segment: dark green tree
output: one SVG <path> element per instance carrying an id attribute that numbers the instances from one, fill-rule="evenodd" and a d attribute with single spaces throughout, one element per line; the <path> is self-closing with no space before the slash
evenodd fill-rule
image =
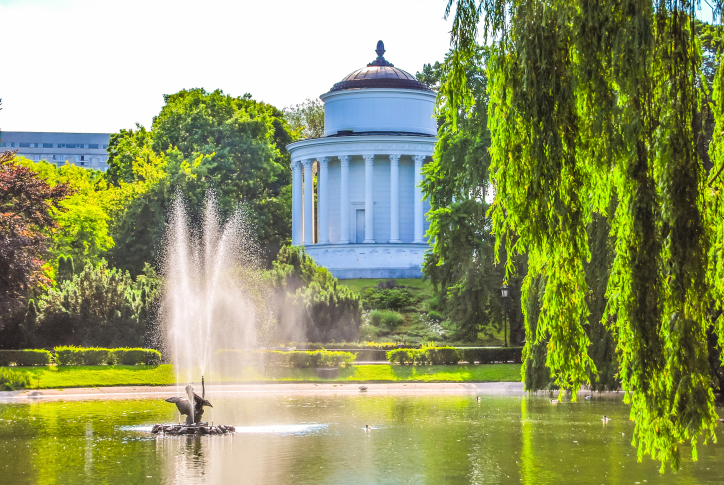
<path id="1" fill-rule="evenodd" d="M 70 345 L 112 347 L 141 347 L 155 344 L 155 329 L 152 323 L 160 287 L 160 282 L 152 268 L 147 264 L 143 273 L 134 279 L 129 273 L 108 266 L 103 260 L 98 266 L 87 265 L 84 270 L 51 289 L 37 300 L 37 309 L 34 326 L 26 316 L 24 335 L 29 336 L 23 346 L 52 347 L 58 345 Z"/>
<path id="2" fill-rule="evenodd" d="M 127 209 L 114 222 L 112 234 L 116 244 L 109 256 L 114 265 L 138 275 L 146 261 L 155 262 L 162 239 L 167 208 L 178 192 L 188 202 L 188 212 L 193 222 L 200 222 L 204 198 L 209 190 L 214 191 L 222 217 L 230 216 L 242 203 L 255 227 L 254 235 L 265 244 L 261 245 L 262 259 L 269 264 L 285 241 L 289 240 L 291 201 L 289 156 L 284 147 L 293 140 L 282 112 L 270 105 L 246 97 L 232 97 L 219 90 L 209 93 L 202 89 L 192 89 L 165 96 L 165 104 L 149 131 L 140 128 L 115 134 L 109 150 L 110 181 L 114 183 L 144 179 L 143 173 L 133 167 L 140 163 L 161 166 L 165 174 L 157 184 L 129 203 Z"/>
<path id="3" fill-rule="evenodd" d="M 284 246 L 280 251 L 277 259 L 268 274 L 277 297 L 276 306 L 278 327 L 277 339 L 281 341 L 304 340 L 311 342 L 352 341 L 357 337 L 361 323 L 361 307 L 359 295 L 342 286 L 338 286 L 336 278 L 325 268 L 317 265 L 311 256 L 307 255 L 303 247 Z"/>
<path id="4" fill-rule="evenodd" d="M 58 267 L 56 280 L 59 284 L 63 282 L 72 280 L 75 271 L 74 268 L 74 264 L 72 256 L 60 256 L 58 259 Z"/>
<path id="5" fill-rule="evenodd" d="M 108 169 L 106 172 L 106 180 L 111 184 L 118 185 L 120 181 L 129 182 L 133 182 L 136 176 L 133 170 L 134 163 L 137 157 L 143 155 L 143 148 L 148 146 L 152 143 L 151 132 L 147 131 L 142 125 L 136 124 L 136 130 L 130 129 L 122 129 L 117 133 L 111 134 L 108 149 Z"/>
<path id="6" fill-rule="evenodd" d="M 503 318 L 500 288 L 505 279 L 504 266 L 495 264 L 495 236 L 491 233 L 492 221 L 488 215 L 490 192 L 489 156 L 490 138 L 487 126 L 488 99 L 485 66 L 485 49 L 478 47 L 468 67 L 466 87 L 472 95 L 469 104 L 454 106 L 444 92 L 438 93 L 439 137 L 432 163 L 426 165 L 423 191 L 431 206 L 428 216 L 430 223 L 428 236 L 433 242 L 432 251 L 426 255 L 423 268 L 425 275 L 431 279 L 436 289 L 436 297 L 433 302 L 434 310 L 440 311 L 452 327 L 454 338 L 466 341 L 475 341 L 481 331 L 491 337 L 493 332 L 502 330 Z M 444 64 L 425 65 L 422 73 L 417 73 L 418 79 L 435 88 L 450 75 L 450 56 Z M 520 306 L 510 305 L 509 324 L 519 322 Z M 522 341 L 522 335 L 518 333 L 510 341 L 516 343 Z"/>

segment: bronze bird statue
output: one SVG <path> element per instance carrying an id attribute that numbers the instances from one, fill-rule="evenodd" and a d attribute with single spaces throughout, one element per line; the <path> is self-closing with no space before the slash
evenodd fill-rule
<path id="1" fill-rule="evenodd" d="M 165 401 L 176 404 L 179 413 L 186 416 L 186 425 L 199 424 L 204 411 L 203 407 L 213 407 L 209 401 L 195 393 L 192 386 L 189 384 L 186 388 L 187 395 L 189 396 L 189 400 L 179 397 L 173 397 L 165 399 Z M 205 389 L 203 386 L 203 377 L 202 379 L 202 394 L 205 395 Z M 191 400 L 193 395 L 193 405 L 192 407 Z"/>

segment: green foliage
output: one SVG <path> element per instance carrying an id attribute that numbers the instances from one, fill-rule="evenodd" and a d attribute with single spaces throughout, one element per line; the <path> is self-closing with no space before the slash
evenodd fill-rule
<path id="1" fill-rule="evenodd" d="M 496 362 L 501 362 L 505 363 L 510 362 L 518 363 L 522 362 L 522 355 L 523 347 L 493 347 L 489 348 L 466 348 L 460 349 L 463 361 L 470 363 L 488 364 Z"/>
<path id="2" fill-rule="evenodd" d="M 30 381 L 28 375 L 25 373 L 5 368 L 0 368 L 0 391 L 13 391 L 25 388 L 30 385 Z"/>
<path id="3" fill-rule="evenodd" d="M 443 65 L 437 61 L 433 64 L 424 64 L 422 72 L 416 72 L 416 79 L 424 84 L 429 88 L 434 91 L 438 90 L 443 73 Z"/>
<path id="4" fill-rule="evenodd" d="M 386 350 L 390 350 L 399 347 L 399 344 L 392 342 L 376 342 L 365 341 L 361 342 L 351 342 L 329 343 L 297 343 L 293 342 L 289 345 L 308 350 L 320 350 L 328 348 L 332 348 L 336 350 L 359 349 Z"/>
<path id="5" fill-rule="evenodd" d="M 26 346 L 79 345 L 97 345 L 112 346 L 123 345 L 136 346 L 154 342 L 155 335 L 152 320 L 160 283 L 151 267 L 147 266 L 144 274 L 134 279 L 126 272 L 111 268 L 103 261 L 97 266 L 87 265 L 83 271 L 73 276 L 72 280 L 62 282 L 57 288 L 52 288 L 37 300 L 39 309 L 37 320 L 33 327 L 23 329 L 27 337 Z"/>
<path id="6" fill-rule="evenodd" d="M 413 298 L 410 292 L 403 288 L 377 288 L 367 288 L 362 295 L 362 305 L 365 310 L 373 309 L 380 310 L 401 310 L 413 304 Z"/>
<path id="7" fill-rule="evenodd" d="M 281 249 L 272 269 L 268 273 L 268 277 L 275 289 L 277 303 L 278 339 L 283 342 L 301 338 L 312 341 L 354 340 L 357 336 L 361 322 L 360 298 L 346 287 L 338 286 L 337 281 L 327 269 L 317 265 L 302 247 L 285 246 Z M 299 328 L 303 331 L 303 335 L 294 335 Z"/>
<path id="8" fill-rule="evenodd" d="M 37 162 L 25 159 L 21 163 L 45 179 L 51 187 L 66 185 L 74 192 L 62 201 L 59 208 L 53 211 L 53 217 L 59 228 L 53 233 L 53 242 L 50 253 L 54 257 L 66 256 L 73 258 L 76 264 L 81 267 L 88 263 L 96 264 L 107 250 L 114 246 L 114 240 L 109 236 L 110 216 L 106 208 L 105 200 L 107 188 L 103 172 L 68 164 L 58 167 L 45 161 Z"/>
<path id="9" fill-rule="evenodd" d="M 538 367 L 542 344 L 547 347 L 545 359 L 558 387 L 575 392 L 599 372 L 595 359 L 608 351 L 613 342 L 592 346 L 590 336 L 603 334 L 588 326 L 589 306 L 600 311 L 600 290 L 591 299 L 590 284 L 597 283 L 586 270 L 591 257 L 589 232 L 595 213 L 608 217 L 616 251 L 607 285 L 607 307 L 600 321 L 613 329 L 619 362 L 619 374 L 635 424 L 634 443 L 638 445 L 639 459 L 645 453 L 678 470 L 680 463 L 680 442 L 690 441 L 695 459 L 698 438 L 713 436 L 716 420 L 707 362 L 706 328 L 710 301 L 721 307 L 712 261 L 723 221 L 706 213 L 720 211 L 720 192 L 707 188 L 700 133 L 707 122 L 700 109 L 708 91 L 703 84 L 700 43 L 695 34 L 694 2 L 653 3 L 639 0 L 622 5 L 616 2 L 506 2 L 449 0 L 447 13 L 454 5 L 452 70 L 440 90 L 457 110 L 469 106 L 473 98 L 467 86 L 466 71 L 475 54 L 478 23 L 482 16 L 486 34 L 491 36 L 489 128 L 492 136 L 490 169 L 497 198 L 490 211 L 498 246 L 513 241 L 509 251 L 528 254 L 528 272 L 523 287 L 523 302 L 540 302 L 536 307 L 524 306 L 527 328 L 525 373 Z M 714 118 L 720 122 L 721 72 L 720 66 L 714 81 Z M 718 136 L 715 129 L 711 161 L 720 167 Z M 507 273 L 515 272 L 509 256 Z M 717 14 L 723 5 L 715 1 Z"/>
<path id="10" fill-rule="evenodd" d="M 302 103 L 284 108 L 283 112 L 288 123 L 294 140 L 302 139 L 319 138 L 324 137 L 324 106 L 320 99 L 316 98 L 306 100 Z"/>
<path id="11" fill-rule="evenodd" d="M 133 129 L 122 129 L 117 133 L 111 134 L 108 149 L 108 169 L 106 173 L 106 179 L 110 184 L 117 185 L 122 181 L 129 183 L 134 181 L 137 175 L 134 172 L 134 163 L 138 154 L 142 153 L 143 149 L 149 146 L 152 142 L 151 132 L 147 131 L 144 127 L 137 124 L 135 132 Z"/>
<path id="12" fill-rule="evenodd" d="M 392 330 L 403 323 L 403 316 L 394 311 L 384 310 L 374 310 L 369 315 L 370 324 L 377 328 L 383 327 L 388 330 Z"/>
<path id="13" fill-rule="evenodd" d="M 243 350 L 219 350 L 215 357 L 221 362 L 232 360 L 237 365 L 246 365 L 270 367 L 279 366 L 295 368 L 340 367 L 351 366 L 357 357 L 354 353 L 339 351 L 317 350 L 287 351 L 259 350 L 255 351 Z"/>
<path id="14" fill-rule="evenodd" d="M 457 364 L 463 357 L 463 351 L 453 347 L 424 347 L 420 349 L 396 349 L 387 352 L 388 361 L 392 363 L 407 364 L 419 364 L 446 365 Z"/>
<path id="15" fill-rule="evenodd" d="M 48 365 L 53 362 L 53 354 L 49 351 L 40 349 L 40 350 L 25 349 L 27 350 L 0 350 L 0 366 L 10 366 L 8 365 L 23 366 Z"/>
<path id="16" fill-rule="evenodd" d="M 86 348 L 71 346 L 60 346 L 55 348 L 55 359 L 57 364 L 62 365 L 157 365 L 161 363 L 161 353 L 154 349 L 132 348 L 117 348 L 113 349 L 105 348 Z"/>
<path id="17" fill-rule="evenodd" d="M 60 256 L 57 263 L 58 267 L 56 275 L 56 279 L 57 283 L 62 283 L 66 281 L 72 281 L 75 270 L 74 262 L 72 256 Z"/>
<path id="18" fill-rule="evenodd" d="M 149 169 L 154 183 L 130 197 L 114 219 L 112 233 L 116 245 L 109 255 L 110 261 L 116 266 L 138 275 L 147 261 L 154 261 L 160 249 L 167 210 L 177 193 L 189 202 L 188 211 L 192 222 L 201 221 L 202 202 L 210 188 L 214 190 L 222 217 L 228 217 L 243 203 L 249 220 L 254 222 L 254 232 L 257 239 L 264 242 L 261 253 L 267 262 L 271 261 L 290 234 L 289 220 L 291 199 L 289 157 L 284 146 L 293 140 L 282 112 L 267 104 L 244 97 L 232 97 L 218 90 L 210 93 L 200 89 L 192 89 L 165 96 L 165 104 L 149 131 L 139 128 L 114 135 L 109 162 L 109 180 L 123 190 L 127 184 L 145 183 Z"/>
<path id="19" fill-rule="evenodd" d="M 488 99 L 485 66 L 486 50 L 478 46 L 468 65 L 466 73 L 466 88 L 471 95 L 470 104 L 454 106 L 445 90 L 438 91 L 438 141 L 432 163 L 426 166 L 423 190 L 431 205 L 428 236 L 434 243 L 432 251 L 426 254 L 423 270 L 436 287 L 436 299 L 429 306 L 442 314 L 441 320 L 448 321 L 453 330 L 453 339 L 475 341 L 482 331 L 489 339 L 496 332 L 502 330 L 503 314 L 499 289 L 505 279 L 504 267 L 495 264 L 495 236 L 491 234 L 492 222 L 488 215 L 490 188 L 489 173 L 490 157 L 488 151 L 491 141 L 487 126 Z M 451 74 L 452 57 L 448 55 L 444 64 L 426 65 L 417 78 L 429 84 L 445 83 Z M 519 312 L 512 311 L 509 320 L 513 325 L 519 321 Z"/>

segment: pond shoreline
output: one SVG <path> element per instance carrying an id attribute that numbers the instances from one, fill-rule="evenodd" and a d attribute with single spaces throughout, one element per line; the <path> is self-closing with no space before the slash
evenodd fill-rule
<path id="1" fill-rule="evenodd" d="M 522 396 L 529 394 L 523 389 L 523 382 L 433 383 L 421 383 L 363 383 L 325 383 L 288 383 L 207 385 L 207 391 L 217 397 L 221 397 L 225 394 L 265 394 L 274 393 L 288 395 L 306 395 L 331 394 L 348 395 L 421 394 L 464 394 Z M 170 396 L 183 394 L 182 386 L 121 386 L 111 387 L 52 389 L 31 389 L 19 391 L 0 391 L 0 403 L 17 403 L 65 401 L 118 400 L 164 398 Z M 594 398 L 623 398 L 623 392 L 607 392 L 605 393 L 593 393 Z M 557 396 L 557 391 L 543 391 L 536 394 Z M 589 395 L 590 391 L 580 391 L 579 402 L 584 400 L 584 395 Z M 361 391 L 359 387 L 365 387 L 367 391 Z M 569 403 L 569 395 L 563 401 Z"/>

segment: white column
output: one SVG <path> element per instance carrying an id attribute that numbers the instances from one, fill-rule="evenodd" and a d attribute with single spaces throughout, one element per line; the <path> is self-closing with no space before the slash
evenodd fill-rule
<path id="1" fill-rule="evenodd" d="M 313 187 L 312 164 L 313 160 L 308 159 L 302 161 L 304 168 L 304 220 L 303 243 L 305 245 L 309 245 L 313 244 L 313 218 L 312 214 L 313 210 Z"/>
<path id="2" fill-rule="evenodd" d="M 389 154 L 390 164 L 390 243 L 400 243 L 399 234 L 399 164 L 400 154 Z"/>
<path id="3" fill-rule="evenodd" d="M 374 236 L 374 230 L 373 226 L 374 222 L 373 212 L 374 208 L 374 190 L 373 176 L 374 174 L 374 155 L 363 155 L 365 162 L 365 236 L 364 243 L 375 243 Z"/>
<path id="4" fill-rule="evenodd" d="M 303 238 L 302 230 L 303 226 L 302 201 L 302 175 L 301 162 L 298 160 L 293 160 L 291 165 L 292 169 L 292 244 L 295 246 L 301 245 Z"/>
<path id="5" fill-rule="evenodd" d="M 328 169 L 329 157 L 322 157 L 318 159 L 320 169 L 318 181 L 319 188 L 318 207 L 318 212 L 319 216 L 318 223 L 319 230 L 318 239 L 318 244 L 328 244 L 329 242 L 328 191 Z"/>
<path id="6" fill-rule="evenodd" d="M 414 178 L 414 243 L 423 243 L 423 208 L 421 184 L 423 179 L 422 169 L 425 156 L 418 155 L 413 157 L 415 167 Z"/>
<path id="7" fill-rule="evenodd" d="M 344 155 L 339 157 L 341 166 L 341 182 L 340 186 L 341 198 L 340 202 L 341 220 L 340 228 L 341 232 L 340 237 L 340 244 L 348 244 L 350 241 L 349 215 L 350 211 L 349 196 L 349 156 Z"/>

